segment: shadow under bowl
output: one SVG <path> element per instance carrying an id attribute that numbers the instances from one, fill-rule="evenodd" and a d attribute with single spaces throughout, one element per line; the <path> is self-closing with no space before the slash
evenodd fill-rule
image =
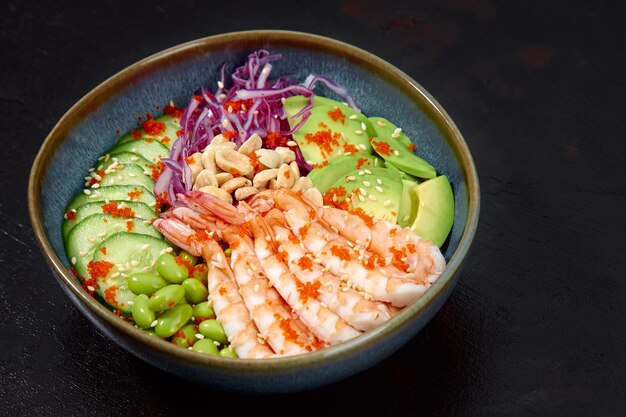
<path id="1" fill-rule="evenodd" d="M 133 354 L 151 364 L 186 379 L 225 389 L 246 392 L 284 392 L 301 390 L 324 385 L 355 374 L 377 363 L 397 350 L 426 325 L 446 300 L 458 280 L 477 227 L 479 210 L 479 185 L 472 157 L 460 132 L 441 106 L 418 84 L 407 75 L 385 61 L 356 47 L 331 39 L 310 34 L 272 30 L 231 33 L 204 38 L 174 47 L 149 57 L 125 69 L 99 85 L 73 106 L 60 120 L 45 140 L 34 162 L 30 175 L 28 193 L 29 213 L 36 238 L 61 287 L 79 310 L 106 335 Z M 70 271 L 61 234 L 61 225 L 66 204 L 83 187 L 83 177 L 96 159 L 114 144 L 117 130 L 126 132 L 136 125 L 137 117 L 171 101 L 184 106 L 198 86 L 216 86 L 220 65 L 227 60 L 234 65 L 243 62 L 249 52 L 262 48 L 284 55 L 274 66 L 274 74 L 290 74 L 302 80 L 311 73 L 327 75 L 349 90 L 366 115 L 385 117 L 401 127 L 416 145 L 417 153 L 450 179 L 456 200 L 454 224 L 451 235 L 442 249 L 449 265 L 438 281 L 417 301 L 387 323 L 352 340 L 333 347 L 299 356 L 261 360 L 231 359 L 197 353 L 150 336 L 119 318 L 85 292 Z M 333 96 L 332 92 L 320 90 L 319 94 Z"/>

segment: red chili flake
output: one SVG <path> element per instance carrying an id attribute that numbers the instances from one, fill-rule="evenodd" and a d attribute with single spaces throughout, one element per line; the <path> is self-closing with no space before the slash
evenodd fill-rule
<path id="1" fill-rule="evenodd" d="M 274 149 L 279 146 L 283 147 L 287 146 L 287 142 L 289 142 L 289 138 L 281 135 L 280 132 L 275 132 L 269 131 L 265 139 L 265 147 L 267 148 Z"/>
<path id="2" fill-rule="evenodd" d="M 76 213 L 73 211 L 71 210 L 66 213 L 67 219 L 72 220 L 76 220 Z"/>
<path id="3" fill-rule="evenodd" d="M 300 242 L 300 241 L 297 236 L 296 237 L 293 233 L 289 233 L 289 235 L 288 237 L 291 242 L 295 244 L 299 244 Z"/>
<path id="4" fill-rule="evenodd" d="M 171 140 L 170 138 L 166 136 L 165 138 L 164 136 L 164 138 L 160 140 L 162 144 L 167 145 Z"/>
<path id="5" fill-rule="evenodd" d="M 362 208 L 358 207 L 350 211 L 350 213 L 356 215 L 362 219 L 368 227 L 372 227 L 374 223 L 373 218 L 366 213 Z"/>
<path id="6" fill-rule="evenodd" d="M 238 133 L 234 130 L 230 130 L 223 133 L 223 135 L 225 138 L 230 140 L 234 138 L 237 134 Z"/>
<path id="7" fill-rule="evenodd" d="M 183 110 L 179 108 L 172 104 L 169 104 L 163 108 L 163 113 L 179 119 L 182 117 L 183 111 Z"/>
<path id="8" fill-rule="evenodd" d="M 350 153 L 353 154 L 357 153 L 359 151 L 358 147 L 352 144 L 346 143 L 343 145 L 344 153 L 346 154 Z"/>
<path id="9" fill-rule="evenodd" d="M 116 316 L 121 318 L 121 311 L 119 310 L 114 310 L 114 313 Z"/>
<path id="10" fill-rule="evenodd" d="M 135 201 L 139 199 L 139 198 L 144 192 L 141 190 L 136 189 L 138 188 L 134 188 L 134 190 L 128 193 L 129 198 L 131 201 Z"/>
<path id="11" fill-rule="evenodd" d="M 192 154 L 191 156 L 185 158 L 185 163 L 186 161 L 187 165 L 191 165 L 195 163 L 195 158 Z"/>
<path id="12" fill-rule="evenodd" d="M 128 232 L 132 232 L 132 231 L 134 228 L 134 222 L 131 220 L 127 220 L 126 223 L 126 228 Z"/>
<path id="13" fill-rule="evenodd" d="M 203 275 L 206 270 L 206 266 L 203 264 L 196 264 L 198 265 L 192 266 L 189 269 L 188 278 L 192 278 L 196 276 L 197 275 Z"/>
<path id="14" fill-rule="evenodd" d="M 114 264 L 110 262 L 103 260 L 98 261 L 90 261 L 88 264 L 88 271 L 90 276 L 95 279 L 99 278 L 103 278 L 107 276 L 109 272 L 114 266 Z"/>
<path id="15" fill-rule="evenodd" d="M 180 129 L 176 132 L 177 136 L 181 136 L 184 132 L 184 130 L 182 129 Z"/>
<path id="16" fill-rule="evenodd" d="M 364 164 L 368 162 L 368 159 L 366 158 L 360 158 L 357 160 L 356 169 L 358 169 L 362 168 Z"/>
<path id="17" fill-rule="evenodd" d="M 102 254 L 105 255 L 106 255 L 107 251 L 106 247 L 102 247 L 99 249 Z"/>
<path id="18" fill-rule="evenodd" d="M 142 123 L 142 127 L 147 134 L 153 136 L 157 136 L 165 130 L 165 125 L 162 121 L 158 121 L 153 119 L 150 113 L 146 113 L 147 120 Z"/>
<path id="19" fill-rule="evenodd" d="M 303 256 L 298 261 L 298 265 L 302 270 L 306 270 L 307 269 L 312 271 L 312 266 L 313 262 L 312 261 L 309 257 Z"/>
<path id="20" fill-rule="evenodd" d="M 408 149 L 411 151 L 414 151 L 416 149 L 416 145 L 412 143 L 408 145 Z"/>
<path id="21" fill-rule="evenodd" d="M 335 245 L 334 244 L 331 248 L 331 254 L 338 257 L 339 259 L 344 260 L 349 260 L 350 258 L 350 254 L 348 249 L 346 248 Z"/>
<path id="22" fill-rule="evenodd" d="M 132 131 L 131 129 L 131 134 L 132 134 L 135 140 L 136 140 L 140 139 L 143 135 L 141 131 L 139 130 L 133 129 Z"/>
<path id="23" fill-rule="evenodd" d="M 162 107 L 160 105 L 156 105 L 155 108 L 157 110 L 158 110 Z"/>
<path id="24" fill-rule="evenodd" d="M 377 142 L 373 140 L 373 138 L 372 137 L 371 142 L 376 152 L 377 153 L 381 155 L 390 156 L 392 152 L 392 148 L 391 147 L 387 142 L 381 141 Z"/>
<path id="25" fill-rule="evenodd" d="M 304 283 L 298 279 L 296 279 L 296 285 L 300 293 L 299 298 L 303 304 L 307 303 L 309 298 L 317 299 L 319 295 L 319 288 L 321 287 L 321 283 L 316 280 L 312 282 L 308 282 Z"/>
<path id="26" fill-rule="evenodd" d="M 197 95 L 193 95 L 192 97 L 195 101 L 202 102 L 203 100 L 203 98 L 202 97 Z"/>
<path id="27" fill-rule="evenodd" d="M 117 135 L 121 134 L 121 132 L 118 128 L 118 130 L 116 130 L 115 134 Z"/>
<path id="28" fill-rule="evenodd" d="M 152 178 L 155 183 L 165 168 L 165 164 L 160 160 L 159 160 L 156 165 L 152 166 L 151 169 L 151 178 Z"/>
<path id="29" fill-rule="evenodd" d="M 346 117 L 344 113 L 338 108 L 335 109 L 327 112 L 328 116 L 334 121 L 336 122 L 339 120 L 343 124 L 345 124 L 345 119 Z"/>
<path id="30" fill-rule="evenodd" d="M 277 257 L 283 262 L 287 263 L 288 261 L 288 257 L 289 255 L 287 251 L 283 250 L 276 253 Z"/>
<path id="31" fill-rule="evenodd" d="M 115 298 L 118 290 L 117 286 L 113 285 L 109 287 L 104 291 L 104 297 L 106 301 L 113 305 L 117 305 Z"/>
<path id="32" fill-rule="evenodd" d="M 135 212 L 130 207 L 126 207 L 118 208 L 118 204 L 116 201 L 112 201 L 101 206 L 102 212 L 105 214 L 109 214 L 115 217 L 131 218 L 135 217 Z"/>
<path id="33" fill-rule="evenodd" d="M 228 101 L 224 103 L 223 108 L 227 111 L 231 111 L 228 107 L 232 107 L 232 111 L 240 111 L 240 110 L 247 111 L 253 104 L 253 100 L 239 100 L 235 101 Z"/>
<path id="34" fill-rule="evenodd" d="M 168 307 L 173 307 L 176 303 L 172 300 L 171 300 L 166 303 Z"/>
<path id="35" fill-rule="evenodd" d="M 323 157 L 326 157 L 332 154 L 334 148 L 339 146 L 339 139 L 341 139 L 341 135 L 338 133 L 334 133 L 329 129 L 327 130 L 319 130 L 314 133 L 307 133 L 304 137 L 305 142 L 309 144 L 314 144 L 318 146 Z"/>

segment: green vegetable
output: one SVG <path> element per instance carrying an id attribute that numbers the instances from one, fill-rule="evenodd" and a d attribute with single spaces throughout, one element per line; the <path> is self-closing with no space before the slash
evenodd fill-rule
<path id="1" fill-rule="evenodd" d="M 185 292 L 185 297 L 189 303 L 197 304 L 202 302 L 206 300 L 208 295 L 208 290 L 204 284 L 200 281 L 193 278 L 189 278 L 183 281 L 182 286 Z"/>
<path id="2" fill-rule="evenodd" d="M 226 347 L 219 351 L 220 356 L 225 357 L 232 358 L 236 358 L 238 357 L 235 351 L 230 347 Z"/>
<path id="3" fill-rule="evenodd" d="M 182 304 L 171 308 L 158 317 L 155 329 L 155 333 L 160 337 L 166 338 L 171 336 L 179 330 L 189 321 L 192 316 L 193 308 L 188 304 Z"/>
<path id="4" fill-rule="evenodd" d="M 169 284 L 159 276 L 154 274 L 148 273 L 137 273 L 132 275 L 128 279 L 128 286 L 131 291 L 136 294 L 145 294 L 149 296 L 156 292 Z"/>
<path id="5" fill-rule="evenodd" d="M 156 317 L 155 312 L 150 309 L 148 304 L 149 300 L 147 295 L 142 294 L 134 298 L 132 306 L 132 317 L 136 325 L 142 329 L 146 329 L 151 327 L 151 323 L 155 320 Z"/>
<path id="6" fill-rule="evenodd" d="M 159 312 L 169 309 L 183 302 L 185 298 L 185 292 L 182 286 L 176 284 L 172 284 L 162 288 L 152 295 L 149 300 L 149 306 L 152 311 Z"/>
<path id="7" fill-rule="evenodd" d="M 190 265 L 193 266 L 197 264 L 200 258 L 193 255 L 192 255 L 185 251 L 181 251 L 179 255 L 183 260 L 184 261 L 189 262 Z"/>
<path id="8" fill-rule="evenodd" d="M 189 274 L 189 270 L 184 264 L 180 264 L 176 262 L 176 258 L 172 255 L 168 253 L 163 253 L 157 260 L 156 268 L 158 273 L 165 279 L 170 282 L 174 284 L 180 284 L 187 278 Z"/>
<path id="9" fill-rule="evenodd" d="M 194 345 L 197 340 L 195 336 L 198 332 L 198 326 L 194 324 L 187 324 L 181 329 L 175 333 L 171 340 L 176 345 L 183 348 L 187 348 Z"/>
<path id="10" fill-rule="evenodd" d="M 194 317 L 198 318 L 207 319 L 211 319 L 215 317 L 215 314 L 211 304 L 207 301 L 194 305 L 193 312 Z"/>
<path id="11" fill-rule="evenodd" d="M 228 343 L 228 339 L 220 322 L 214 319 L 204 320 L 198 327 L 200 333 L 206 337 L 216 341 L 222 344 Z"/>
<path id="12" fill-rule="evenodd" d="M 212 340 L 208 339 L 201 339 L 194 344 L 192 349 L 197 352 L 203 353 L 207 354 L 218 355 L 219 353 L 217 346 L 213 342 Z"/>

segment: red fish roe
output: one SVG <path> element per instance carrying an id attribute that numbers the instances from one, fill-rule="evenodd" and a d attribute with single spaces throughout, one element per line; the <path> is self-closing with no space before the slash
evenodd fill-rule
<path id="1" fill-rule="evenodd" d="M 339 259 L 344 260 L 349 260 L 350 258 L 350 254 L 348 249 L 346 248 L 335 245 L 334 244 L 331 248 L 331 254 L 338 257 Z"/>
<path id="2" fill-rule="evenodd" d="M 272 149 L 279 147 L 283 147 L 287 146 L 287 142 L 289 142 L 289 138 L 281 135 L 280 132 L 275 132 L 269 131 L 265 139 L 265 147 Z"/>
<path id="3" fill-rule="evenodd" d="M 115 217 L 131 218 L 135 217 L 135 212 L 131 208 L 126 206 L 118 208 L 118 203 L 114 201 L 101 205 L 102 211 L 105 214 L 109 214 Z"/>
<path id="4" fill-rule="evenodd" d="M 313 264 L 312 259 L 306 256 L 302 256 L 298 261 L 298 266 L 303 270 L 309 269 L 307 270 L 312 270 L 312 266 Z"/>
<path id="5" fill-rule="evenodd" d="M 369 270 L 371 270 L 375 269 L 377 264 L 380 267 L 385 266 L 385 259 L 379 255 L 377 254 L 372 254 L 368 259 L 364 260 L 361 262 L 364 267 Z"/>
<path id="6" fill-rule="evenodd" d="M 358 147 L 352 144 L 346 143 L 343 145 L 344 153 L 347 154 L 355 154 L 359 151 Z"/>
<path id="7" fill-rule="evenodd" d="M 364 158 L 360 158 L 357 160 L 356 169 L 358 169 L 362 168 L 364 164 L 368 162 L 368 159 Z"/>
<path id="8" fill-rule="evenodd" d="M 144 193 L 143 191 L 136 188 L 134 190 L 128 193 L 129 199 L 132 201 L 137 201 L 142 194 Z"/>
<path id="9" fill-rule="evenodd" d="M 150 113 L 146 113 L 147 120 L 142 123 L 142 128 L 148 135 L 152 136 L 156 136 L 162 133 L 165 129 L 165 125 L 162 121 L 158 121 L 153 119 Z"/>
<path id="10" fill-rule="evenodd" d="M 320 150 L 322 156 L 326 157 L 332 154 L 334 148 L 339 146 L 339 139 L 341 139 L 341 135 L 338 133 L 334 133 L 329 129 L 327 130 L 319 130 L 313 134 L 311 133 L 306 134 L 304 137 L 305 142 L 309 144 L 313 144 L 317 145 Z"/>
<path id="11" fill-rule="evenodd" d="M 170 103 L 163 109 L 163 113 L 171 116 L 174 118 L 180 119 L 182 117 L 183 111 L 183 110 Z"/>
<path id="12" fill-rule="evenodd" d="M 312 282 L 308 282 L 304 283 L 297 279 L 296 285 L 300 293 L 299 297 L 302 303 L 306 304 L 309 298 L 317 299 L 319 295 L 319 288 L 321 287 L 321 283 L 316 280 Z"/>
<path id="13" fill-rule="evenodd" d="M 383 141 L 377 142 L 372 139 L 371 142 L 376 152 L 377 153 L 381 155 L 390 156 L 392 152 L 391 146 L 386 142 Z"/>
<path id="14" fill-rule="evenodd" d="M 109 272 L 114 266 L 114 264 L 110 262 L 103 260 L 98 261 L 90 261 L 88 264 L 88 271 L 90 276 L 95 279 L 99 278 L 103 278 L 107 276 Z"/>
<path id="15" fill-rule="evenodd" d="M 332 110 L 327 112 L 328 116 L 335 122 L 339 121 L 343 124 L 345 124 L 346 115 L 338 108 Z"/>
<path id="16" fill-rule="evenodd" d="M 71 210 L 66 213 L 66 215 L 67 219 L 72 220 L 76 220 L 76 215 L 74 211 Z"/>
<path id="17" fill-rule="evenodd" d="M 324 205 L 330 206 L 347 211 L 349 208 L 349 203 L 344 199 L 339 197 L 345 197 L 347 194 L 345 187 L 341 186 L 336 187 L 331 187 L 324 193 L 323 198 Z"/>
<path id="18" fill-rule="evenodd" d="M 358 207 L 350 211 L 350 213 L 356 215 L 362 219 L 368 227 L 373 227 L 374 223 L 372 216 L 368 215 L 362 208 Z"/>

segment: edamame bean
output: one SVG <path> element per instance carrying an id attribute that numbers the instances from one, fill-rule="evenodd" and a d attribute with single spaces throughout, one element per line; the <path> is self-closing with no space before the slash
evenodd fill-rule
<path id="1" fill-rule="evenodd" d="M 195 336 L 198 332 L 198 326 L 194 324 L 187 324 L 181 329 L 173 335 L 171 341 L 178 346 L 183 348 L 187 348 L 191 346 L 198 340 Z"/>
<path id="2" fill-rule="evenodd" d="M 234 350 L 230 347 L 226 347 L 219 351 L 220 356 L 224 357 L 233 358 L 237 358 L 238 356 Z"/>
<path id="3" fill-rule="evenodd" d="M 196 319 L 205 319 L 203 320 L 215 318 L 215 314 L 212 306 L 210 302 L 206 301 L 195 305 L 193 309 L 193 314 Z"/>
<path id="4" fill-rule="evenodd" d="M 185 261 L 190 263 L 189 264 L 192 266 L 196 265 L 198 262 L 199 258 L 193 255 L 192 255 L 185 251 L 181 251 L 179 256 Z"/>
<path id="5" fill-rule="evenodd" d="M 157 324 L 155 328 L 155 333 L 160 337 L 166 338 L 171 336 L 183 327 L 191 318 L 193 310 L 189 304 L 181 304 L 183 305 L 178 305 L 168 310 L 157 318 Z"/>
<path id="6" fill-rule="evenodd" d="M 220 322 L 213 319 L 209 319 L 201 322 L 199 326 L 199 332 L 206 337 L 216 341 L 222 344 L 225 344 L 229 341 Z"/>
<path id="7" fill-rule="evenodd" d="M 156 268 L 158 273 L 166 280 L 171 283 L 179 284 L 187 278 L 189 273 L 187 266 L 182 263 L 177 262 L 176 257 L 168 253 L 164 253 L 157 258 Z"/>
<path id="8" fill-rule="evenodd" d="M 143 329 L 142 331 L 149 335 L 154 337 L 158 337 L 153 329 Z"/>
<path id="9" fill-rule="evenodd" d="M 148 302 L 148 305 L 151 310 L 157 312 L 163 311 L 171 308 L 184 301 L 185 296 L 185 292 L 182 286 L 175 284 L 171 284 L 159 290 L 151 296 Z"/>
<path id="10" fill-rule="evenodd" d="M 212 340 L 208 339 L 201 339 L 196 342 L 193 346 L 192 350 L 202 353 L 216 355 L 220 354 L 217 347 Z"/>
<path id="11" fill-rule="evenodd" d="M 230 257 L 232 253 L 232 252 L 231 248 L 227 248 L 226 250 L 225 248 L 224 254 L 228 257 Z"/>
<path id="12" fill-rule="evenodd" d="M 206 285 L 207 281 L 208 272 L 208 268 L 206 264 L 198 264 L 193 267 L 191 271 L 191 277 L 197 279 Z"/>
<path id="13" fill-rule="evenodd" d="M 151 323 L 155 320 L 156 316 L 154 311 L 149 308 L 149 300 L 148 296 L 144 294 L 139 294 L 134 300 L 132 306 L 132 317 L 135 323 L 139 328 L 144 329 L 150 328 Z"/>
<path id="14" fill-rule="evenodd" d="M 182 286 L 185 292 L 185 297 L 189 303 L 197 304 L 207 300 L 208 290 L 204 284 L 198 280 L 193 278 L 189 278 L 182 282 Z"/>
<path id="15" fill-rule="evenodd" d="M 128 286 L 131 291 L 137 295 L 141 294 L 145 294 L 149 296 L 169 284 L 159 276 L 154 274 L 148 273 L 137 273 L 131 275 L 128 279 Z"/>

